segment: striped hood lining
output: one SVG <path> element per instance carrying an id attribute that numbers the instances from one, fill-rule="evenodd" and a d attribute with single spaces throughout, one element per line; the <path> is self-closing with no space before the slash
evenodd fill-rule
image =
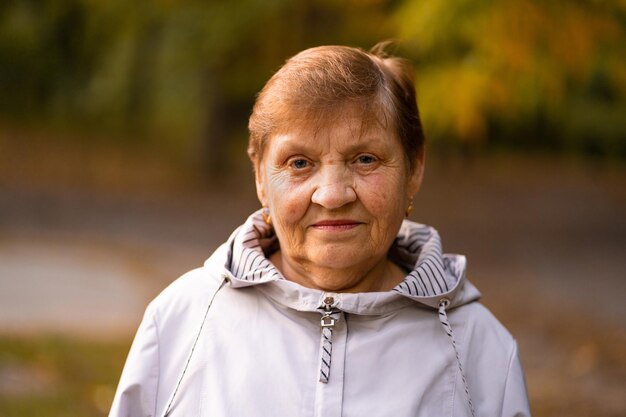
<path id="1" fill-rule="evenodd" d="M 448 293 L 456 287 L 464 273 L 464 258 L 460 257 L 442 255 L 441 241 L 438 233 L 434 228 L 407 220 L 404 220 L 390 251 L 391 258 L 409 272 L 403 281 L 392 290 L 409 298 L 422 297 L 434 297 Z M 226 266 L 236 280 L 230 284 L 235 287 L 239 287 L 286 279 L 267 258 L 280 246 L 273 228 L 265 223 L 260 210 L 251 215 L 243 225 L 231 236 Z"/>
<path id="2" fill-rule="evenodd" d="M 261 209 L 248 217 L 247 221 L 231 236 L 230 252 L 228 256 L 227 268 L 236 279 L 243 281 L 241 286 L 278 280 L 285 279 L 275 266 L 269 260 L 269 255 L 278 249 L 278 241 L 273 228 L 264 222 Z"/>

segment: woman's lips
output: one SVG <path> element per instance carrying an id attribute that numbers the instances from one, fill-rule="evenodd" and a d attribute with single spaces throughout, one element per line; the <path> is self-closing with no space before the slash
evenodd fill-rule
<path id="1" fill-rule="evenodd" d="M 338 231 L 349 230 L 356 227 L 362 223 L 354 220 L 344 219 L 338 220 L 324 220 L 314 223 L 312 227 L 319 230 L 330 231 Z"/>

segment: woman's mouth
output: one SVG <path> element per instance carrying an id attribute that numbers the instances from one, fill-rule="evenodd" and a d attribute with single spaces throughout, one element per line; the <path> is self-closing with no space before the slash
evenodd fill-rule
<path id="1" fill-rule="evenodd" d="M 332 231 L 343 231 L 352 229 L 363 223 L 354 220 L 346 219 L 340 219 L 338 220 L 323 220 L 315 223 L 311 226 L 317 230 Z"/>

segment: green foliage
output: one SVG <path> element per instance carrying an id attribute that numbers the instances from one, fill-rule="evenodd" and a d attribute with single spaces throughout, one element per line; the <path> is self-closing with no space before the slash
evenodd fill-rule
<path id="1" fill-rule="evenodd" d="M 0 110 L 20 117 L 39 117 L 43 115 L 66 117 L 80 109 L 84 103 L 84 90 L 101 65 L 112 36 L 98 20 L 99 16 L 87 0 L 51 1 L 46 2 L 22 0 L 8 0 L 0 10 L 0 87 L 3 93 Z"/>
<path id="2" fill-rule="evenodd" d="M 0 118 L 44 125 L 97 131 L 100 135 L 150 143 L 187 155 L 198 155 L 210 166 L 220 167 L 232 149 L 240 149 L 254 95 L 287 57 L 307 47 L 322 44 L 348 44 L 368 48 L 382 39 L 399 38 L 406 53 L 418 63 L 418 96 L 427 134 L 435 142 L 476 145 L 498 143 L 519 146 L 544 146 L 626 154 L 626 118 L 620 117 L 626 105 L 626 7 L 623 2 L 589 0 L 544 2 L 539 0 L 453 0 L 448 2 L 423 0 L 301 0 L 242 0 L 238 1 L 126 0 L 5 0 L 0 7 Z"/>
<path id="3" fill-rule="evenodd" d="M 275 69 L 289 56 L 306 47 L 326 43 L 347 43 L 368 47 L 391 33 L 385 18 L 390 1 L 380 0 L 339 2 L 334 0 L 308 1 L 269 0 L 205 1 L 50 0 L 42 7 L 37 0 L 9 0 L 0 7 L 0 88 L 5 94 L 0 106 L 0 113 L 6 117 L 76 128 L 84 128 L 136 140 L 145 139 L 180 152 L 216 155 L 211 164 L 218 164 L 228 152 L 229 142 L 245 140 L 245 129 L 254 96 Z"/>
<path id="4" fill-rule="evenodd" d="M 507 142 L 517 146 L 536 145 L 575 148 L 626 155 L 626 118 L 617 116 L 626 108 L 626 10 L 624 3 L 592 0 L 543 2 L 538 0 L 457 0 L 450 2 L 406 0 L 395 14 L 399 35 L 406 40 L 407 48 L 419 63 L 418 78 L 419 99 L 427 132 L 431 137 L 475 145 L 487 142 Z"/>

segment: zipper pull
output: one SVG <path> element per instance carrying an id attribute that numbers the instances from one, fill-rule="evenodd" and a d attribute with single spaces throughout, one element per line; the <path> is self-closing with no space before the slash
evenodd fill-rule
<path id="1" fill-rule="evenodd" d="M 324 304 L 324 310 L 323 314 L 321 318 L 320 324 L 322 328 L 330 328 L 332 329 L 335 325 L 335 318 L 331 317 L 332 311 L 332 305 L 334 302 L 334 298 L 329 296 L 324 298 L 323 302 Z"/>
<path id="2" fill-rule="evenodd" d="M 340 311 L 332 309 L 335 302 L 335 298 L 329 295 L 325 296 L 319 309 L 321 310 L 322 315 L 320 323 L 321 329 L 319 371 L 319 381 L 327 384 L 330 376 L 332 353 L 332 336 L 336 322 L 340 317 Z"/>

